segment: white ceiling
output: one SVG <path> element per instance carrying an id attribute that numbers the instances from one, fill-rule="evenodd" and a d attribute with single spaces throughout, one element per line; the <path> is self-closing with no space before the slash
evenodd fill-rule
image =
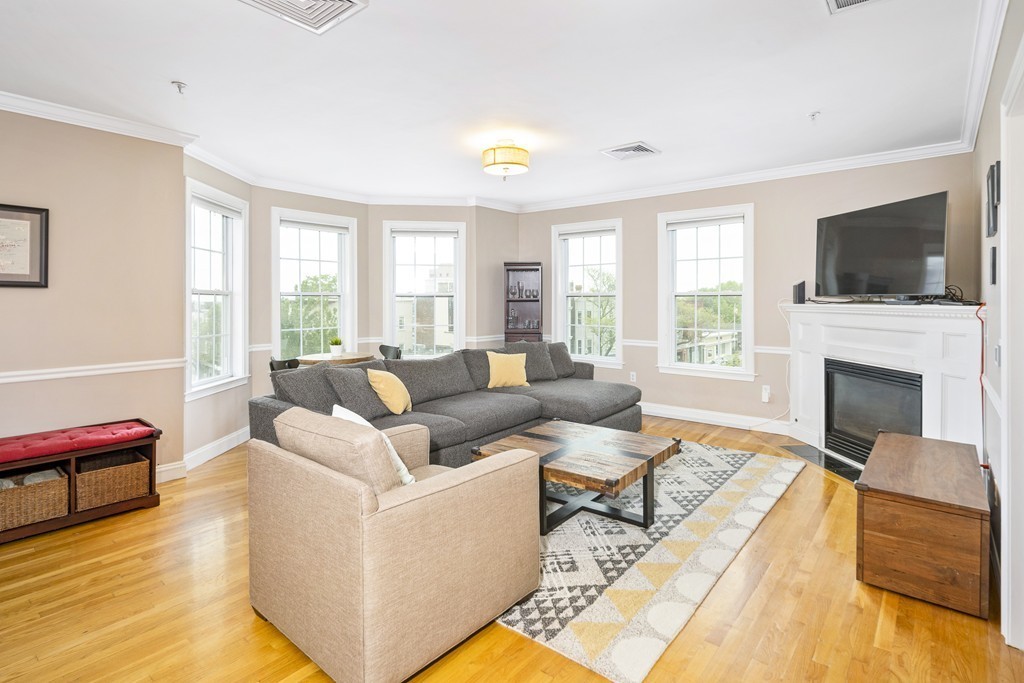
<path id="1" fill-rule="evenodd" d="M 118 0 L 32 0 L 4 5 L 0 22 L 0 91 L 196 134 L 197 157 L 217 158 L 268 184 L 306 186 L 370 197 L 483 198 L 529 208 L 571 198 L 632 191 L 791 166 L 952 143 L 971 144 L 991 63 L 997 0 L 876 0 L 832 17 L 824 0 L 557 0 L 371 0 L 369 8 L 319 37 L 236 0 L 177 0 L 159 3 Z M 481 172 L 480 151 L 505 136 L 532 150 L 531 172 L 505 181 Z M 599 150 L 639 139 L 663 151 L 660 156 L 620 162 L 599 154 Z M 189 83 L 183 96 L 169 84 L 173 79 Z"/>

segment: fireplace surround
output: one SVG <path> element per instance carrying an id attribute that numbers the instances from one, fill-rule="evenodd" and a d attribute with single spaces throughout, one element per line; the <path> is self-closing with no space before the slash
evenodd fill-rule
<path id="1" fill-rule="evenodd" d="M 973 444 L 982 452 L 981 375 L 982 326 L 975 307 L 957 307 L 933 305 L 893 306 L 878 304 L 825 304 L 786 305 L 790 321 L 791 345 L 790 388 L 791 436 L 852 463 L 862 464 L 864 460 L 835 449 L 835 438 L 827 444 L 828 422 L 826 359 L 915 375 L 920 378 L 920 436 Z M 888 431 L 906 430 L 908 425 L 888 425 L 879 425 Z"/>

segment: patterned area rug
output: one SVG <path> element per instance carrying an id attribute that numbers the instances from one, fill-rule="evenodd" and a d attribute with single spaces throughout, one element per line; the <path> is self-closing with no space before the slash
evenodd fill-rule
<path id="1" fill-rule="evenodd" d="M 768 512 L 805 465 L 800 461 L 683 442 L 681 452 L 656 469 L 656 519 L 648 530 L 588 513 L 580 513 L 542 539 L 542 583 L 529 600 L 508 610 L 498 621 L 618 683 L 642 681 Z M 639 483 L 627 489 L 613 505 L 642 514 Z M 578 492 L 572 488 L 548 484 L 569 494 Z"/>

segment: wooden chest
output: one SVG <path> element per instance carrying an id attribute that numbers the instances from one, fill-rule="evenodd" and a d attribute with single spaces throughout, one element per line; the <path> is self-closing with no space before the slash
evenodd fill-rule
<path id="1" fill-rule="evenodd" d="M 989 556 L 990 516 L 984 484 L 975 446 L 893 433 L 881 433 L 856 486 L 858 494 L 857 540 L 857 579 L 867 583 L 984 618 L 989 614 Z"/>

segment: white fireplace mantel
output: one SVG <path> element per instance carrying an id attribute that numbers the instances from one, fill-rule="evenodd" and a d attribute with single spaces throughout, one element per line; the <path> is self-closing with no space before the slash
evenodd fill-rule
<path id="1" fill-rule="evenodd" d="M 877 304 L 808 304 L 785 306 L 789 314 L 791 339 L 790 397 L 792 436 L 824 450 L 825 426 L 825 382 L 824 359 L 829 358 L 916 373 L 922 375 L 922 436 L 974 444 L 982 454 L 982 402 L 981 385 L 982 323 L 977 316 L 977 307 L 933 305 L 904 306 Z"/>

